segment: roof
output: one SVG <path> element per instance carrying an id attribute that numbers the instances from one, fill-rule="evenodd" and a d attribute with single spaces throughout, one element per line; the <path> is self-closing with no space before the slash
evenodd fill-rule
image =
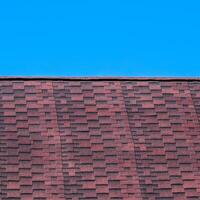
<path id="1" fill-rule="evenodd" d="M 88 77 L 71 78 L 43 77 L 0 77 L 0 199 L 5 200 L 31 199 L 40 200 L 105 200 L 109 199 L 128 200 L 170 200 L 175 199 L 180 200 L 187 199 L 196 200 L 200 198 L 200 78 L 138 78 L 98 77 L 94 78 Z"/>

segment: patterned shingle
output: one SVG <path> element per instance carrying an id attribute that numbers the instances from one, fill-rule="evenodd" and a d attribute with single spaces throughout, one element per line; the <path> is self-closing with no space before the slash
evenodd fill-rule
<path id="1" fill-rule="evenodd" d="M 108 199 L 129 200 L 200 200 L 200 79 L 195 79 L 119 78 L 57 78 L 5 78 L 0 79 L 0 200 L 26 200 L 30 199 L 39 200 L 104 200 Z"/>

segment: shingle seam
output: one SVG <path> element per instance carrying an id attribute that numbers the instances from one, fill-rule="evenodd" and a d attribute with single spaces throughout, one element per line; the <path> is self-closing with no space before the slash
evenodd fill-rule
<path id="1" fill-rule="evenodd" d="M 121 90 L 123 98 L 123 103 L 125 108 L 127 120 L 128 122 L 128 127 L 130 135 L 132 140 L 132 144 L 133 144 L 135 157 L 134 159 L 136 167 L 136 170 L 135 168 L 138 178 L 138 184 L 140 192 L 140 197 L 141 199 L 145 199 L 144 194 L 143 194 L 141 189 L 142 187 L 141 179 L 139 174 L 140 174 L 138 166 L 139 166 L 139 162 L 138 164 L 136 157 L 137 156 L 136 154 L 135 143 L 135 139 L 133 137 L 130 123 L 131 123 L 129 116 L 129 114 L 127 113 L 129 113 L 128 109 L 130 108 L 127 107 L 126 100 L 126 92 L 125 94 L 126 87 L 125 82 L 121 82 L 120 84 L 121 88 Z"/>
<path id="2" fill-rule="evenodd" d="M 64 92 L 63 92 L 62 96 L 58 96 L 62 93 L 55 87 L 59 86 L 54 82 L 53 83 L 53 89 L 54 87 L 53 93 L 55 101 L 55 106 L 57 114 L 57 122 L 60 136 L 61 152 L 62 158 L 61 156 L 62 170 L 63 177 L 64 185 L 63 183 L 64 189 L 64 197 L 66 200 L 71 199 L 73 195 L 70 187 L 75 187 L 73 186 L 75 185 L 72 186 L 72 179 L 77 177 L 77 171 L 76 169 L 77 165 L 76 158 L 75 141 L 75 137 L 71 129 L 72 125 L 70 121 L 71 121 L 71 117 L 69 113 L 70 106 L 70 102 L 67 96 L 67 84 L 64 83 L 62 84 Z M 77 195 L 81 195 L 79 190 L 81 189 L 80 184 L 76 184 L 76 192 L 73 192 Z M 63 108 L 61 112 L 59 109 L 59 105 L 62 105 L 64 109 Z M 67 113 L 67 119 L 66 117 L 64 118 L 65 113 Z M 57 103 L 60 99 L 61 102 Z M 66 152 L 66 146 L 67 148 L 67 155 Z M 58 115 L 59 113 L 60 117 Z"/>
<path id="3" fill-rule="evenodd" d="M 38 89 L 39 92 L 38 95 L 40 110 L 40 120 L 41 132 L 43 139 L 44 151 L 45 156 L 46 154 L 45 160 L 45 164 L 44 169 L 45 174 L 46 194 L 48 199 L 56 199 L 54 198 L 64 199 L 64 187 L 62 171 L 62 166 L 60 162 L 61 158 L 61 147 L 59 138 L 60 138 L 59 134 L 57 121 L 55 118 L 57 115 L 55 107 L 55 101 L 53 95 L 53 87 L 51 82 L 45 83 L 41 82 Z M 47 123 L 46 112 L 50 110 L 51 112 L 51 123 Z M 48 99 L 44 98 L 44 95 L 42 95 L 42 90 L 46 90 L 47 89 L 48 91 Z M 53 150 L 55 156 L 51 154 L 50 147 L 50 145 L 54 145 Z M 54 192 L 54 191 L 56 187 L 56 192 Z M 56 177 L 53 177 L 55 176 L 56 173 Z"/>
<path id="4" fill-rule="evenodd" d="M 51 83 L 50 88 L 52 100 L 52 108 L 55 115 L 55 120 L 54 118 L 55 124 L 55 134 L 56 151 L 57 155 L 56 156 L 57 160 L 56 167 L 56 171 L 58 178 L 57 185 L 58 183 L 59 191 L 59 196 L 58 196 L 60 200 L 64 200 L 64 178 L 63 173 L 62 156 L 62 151 L 61 140 L 59 128 L 58 121 L 58 113 L 56 107 L 56 100 L 54 96 L 54 86 L 52 80 Z"/>
<path id="5" fill-rule="evenodd" d="M 45 155 L 42 163 L 43 171 L 43 173 L 41 179 L 42 180 L 44 181 L 45 189 L 45 199 L 50 199 L 52 196 L 51 185 L 49 184 L 50 182 L 50 173 L 48 161 L 49 157 L 48 145 L 48 141 L 47 130 L 44 129 L 48 128 L 45 126 L 45 117 L 43 101 L 42 89 L 42 87 L 43 89 L 41 81 L 36 87 L 36 97 L 38 101 L 37 103 L 38 107 L 38 112 L 40 113 L 39 117 L 40 123 L 39 127 L 42 140 L 42 154 Z M 41 198 L 40 194 L 39 197 Z"/>
<path id="6" fill-rule="evenodd" d="M 136 160 L 135 147 L 135 145 L 132 137 L 130 125 L 129 118 L 127 111 L 127 109 L 125 101 L 125 96 L 123 91 L 122 82 L 120 82 L 120 95 L 123 101 L 122 100 L 122 104 L 124 111 L 124 113 L 125 117 L 124 117 L 127 122 L 127 131 L 129 134 L 130 139 L 131 141 L 132 149 L 133 147 L 134 159 L 133 157 L 134 166 L 132 166 L 132 167 L 136 168 L 134 169 L 136 174 L 135 174 L 137 178 L 138 179 L 134 181 L 137 182 L 138 190 L 137 198 L 140 199 L 142 199 L 142 195 L 140 182 L 138 172 Z"/>

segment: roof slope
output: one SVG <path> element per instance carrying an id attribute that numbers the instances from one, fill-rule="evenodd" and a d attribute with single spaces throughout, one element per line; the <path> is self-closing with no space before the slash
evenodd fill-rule
<path id="1" fill-rule="evenodd" d="M 104 200 L 108 199 L 129 200 L 169 200 L 200 199 L 200 81 L 196 79 L 163 79 L 75 79 L 33 79 L 1 78 L 0 85 L 0 199 L 16 200 L 20 199 L 51 200 L 79 200 Z"/>

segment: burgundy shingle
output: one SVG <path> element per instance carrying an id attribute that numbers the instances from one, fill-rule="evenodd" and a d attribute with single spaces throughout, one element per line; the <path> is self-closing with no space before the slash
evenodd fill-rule
<path id="1" fill-rule="evenodd" d="M 200 199 L 200 79 L 127 78 L 18 78 L 12 78 L 0 77 L 0 199 L 5 200 L 29 199 L 44 200 L 79 200 L 111 199 L 136 200 L 145 200 Z"/>

